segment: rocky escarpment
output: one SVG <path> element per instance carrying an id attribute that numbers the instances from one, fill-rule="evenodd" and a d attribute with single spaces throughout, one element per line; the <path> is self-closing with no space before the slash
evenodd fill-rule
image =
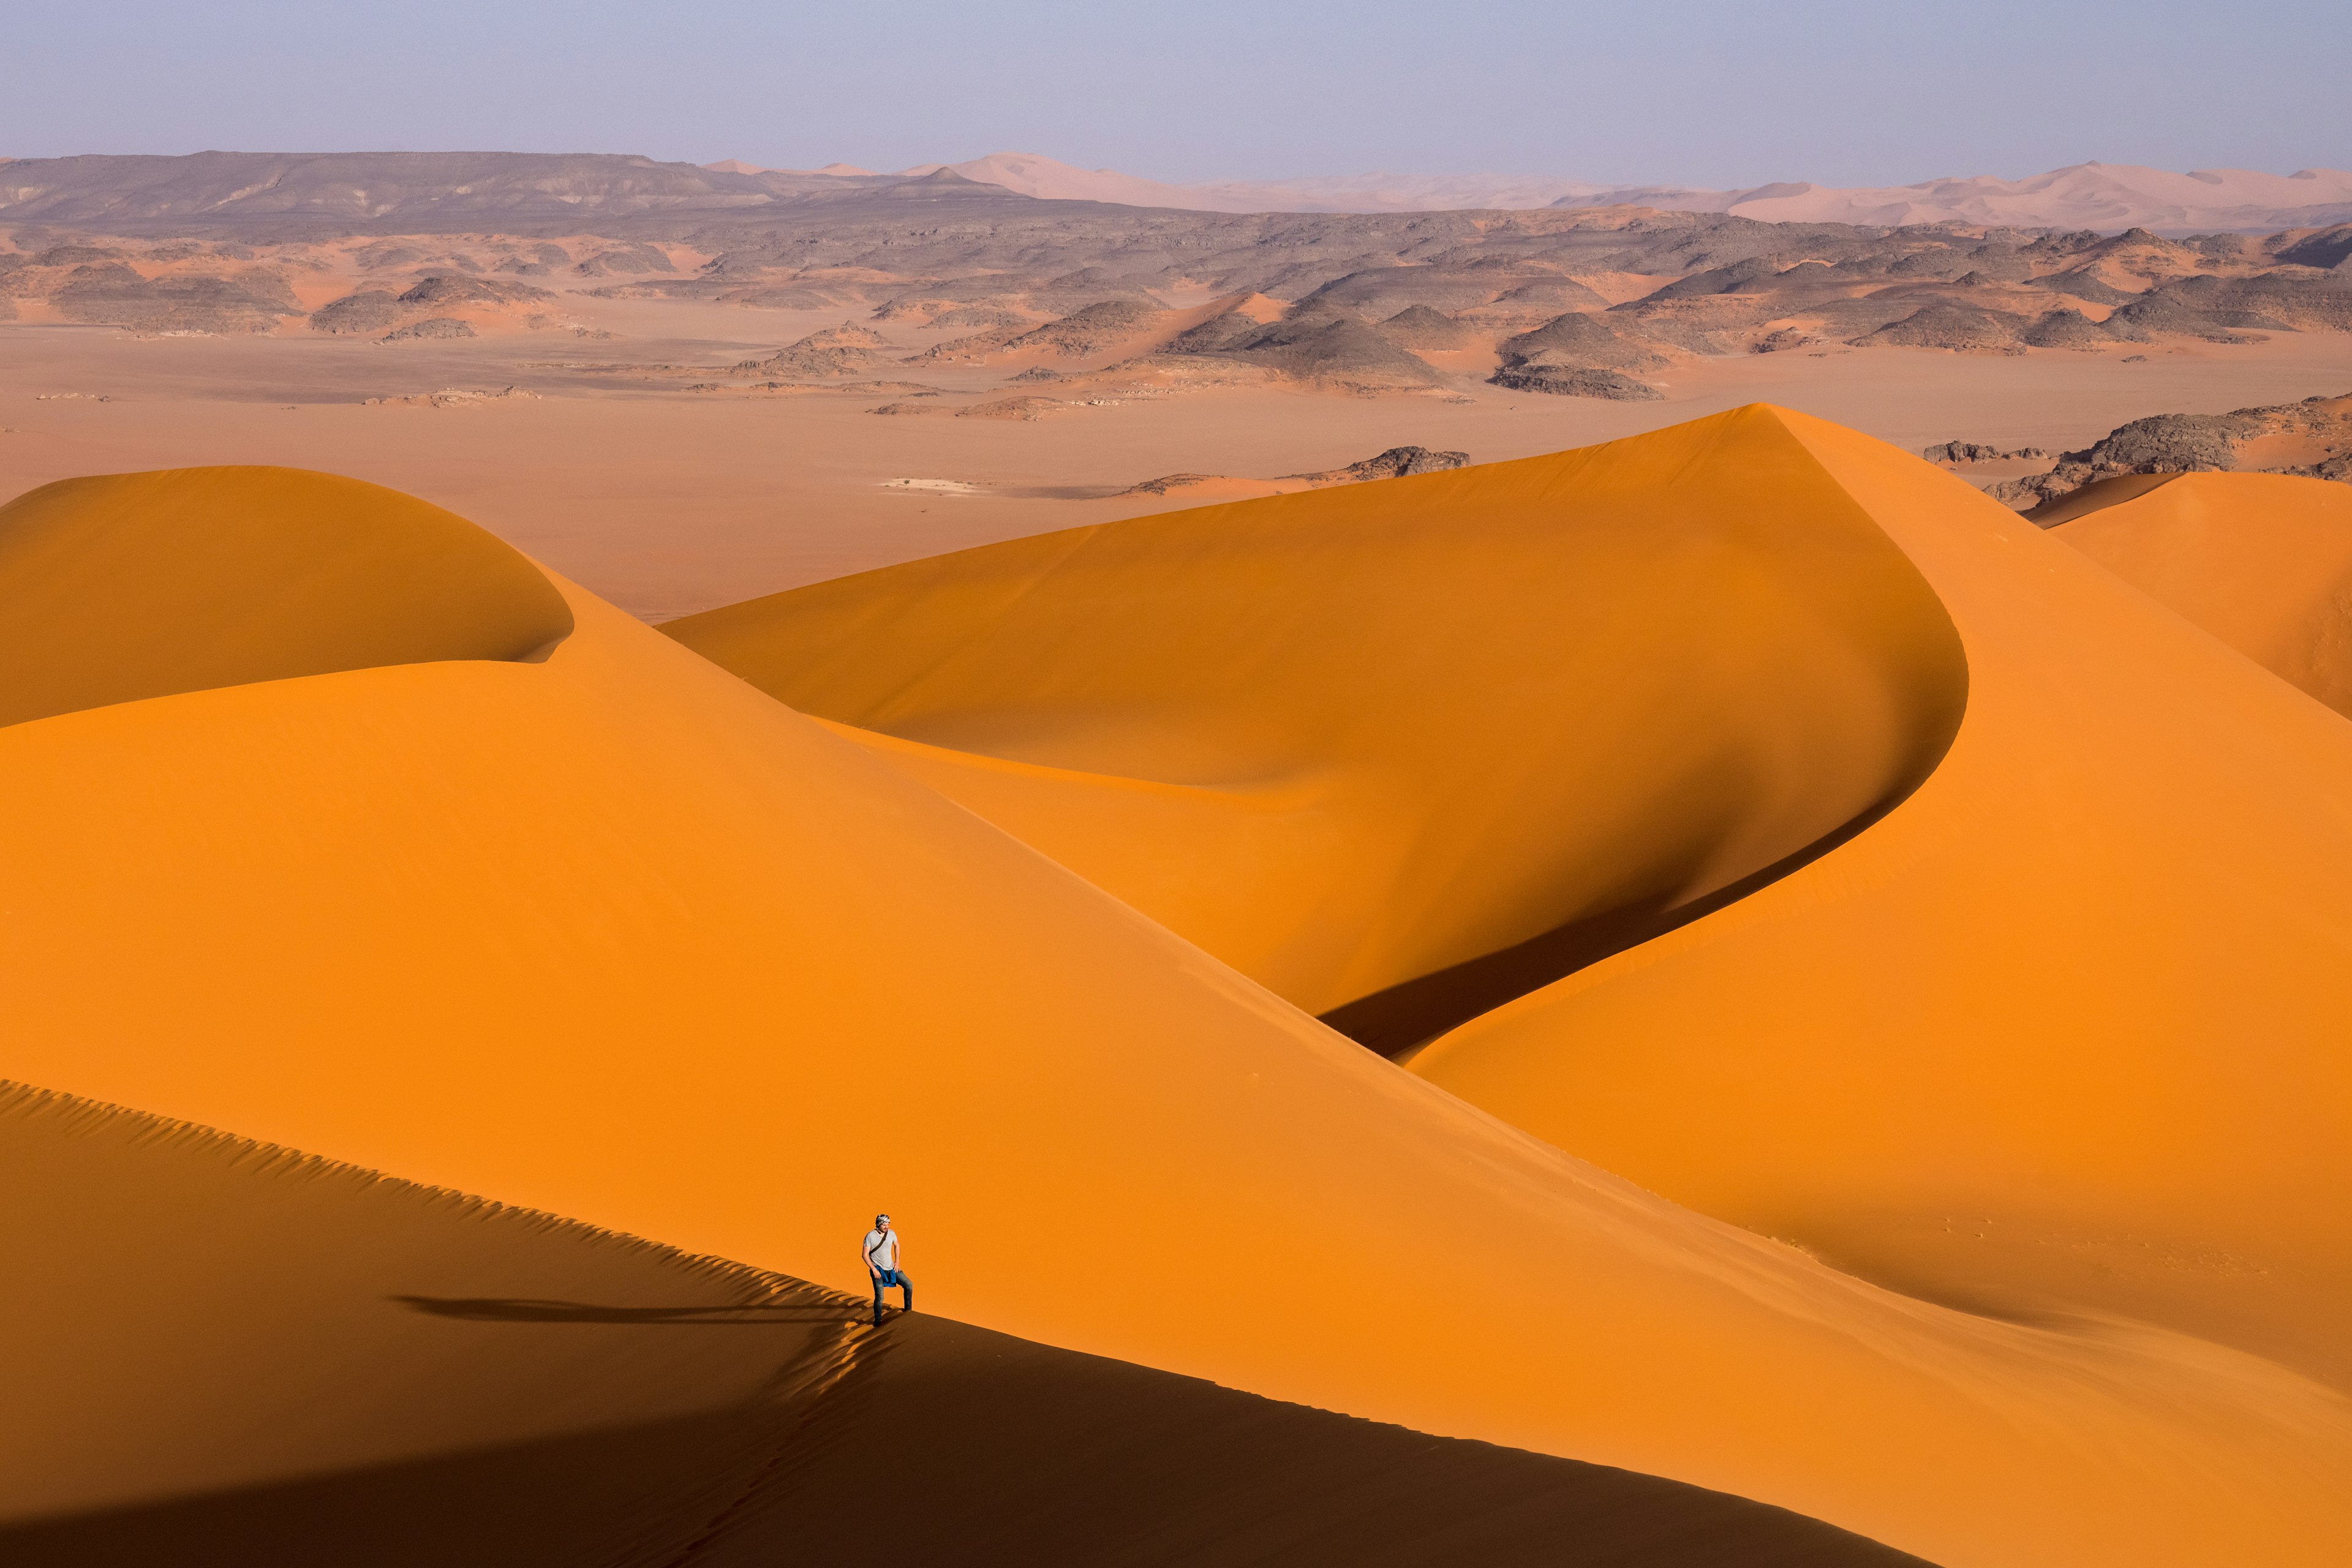
<path id="1" fill-rule="evenodd" d="M 380 333 L 434 319 L 457 321 L 447 313 L 456 309 L 481 309 L 495 311 L 540 304 L 555 299 L 551 291 L 530 284 L 458 275 L 433 274 L 397 292 L 391 289 L 362 289 L 331 301 L 310 315 L 310 330 L 331 334 Z"/>
<path id="2" fill-rule="evenodd" d="M 2242 409 L 2221 415 L 2163 415 L 2129 422 L 2084 449 L 2063 453 L 2052 471 L 1997 485 L 1989 493 L 2018 510 L 2027 510 L 2058 500 L 2088 484 L 2127 475 L 2155 475 L 2208 471 L 2248 471 L 2289 474 L 2352 482 L 2352 395 L 2314 397 L 2299 403 Z"/>
<path id="3" fill-rule="evenodd" d="M 1467 466 L 1470 460 L 1466 452 L 1407 446 L 1389 449 L 1342 468 L 1281 476 L 1279 480 L 1266 482 L 1304 481 L 1318 488 L 1444 471 Z M 1163 476 L 1131 486 L 1123 495 L 1164 495 L 1221 481 L 1222 476 L 1189 472 Z"/>
<path id="4" fill-rule="evenodd" d="M 2050 455 L 2042 448 L 2031 447 L 2004 450 L 1989 444 L 1956 440 L 1923 448 L 1920 455 L 1927 461 L 1942 465 L 1958 466 L 1982 462 L 2011 460 L 2031 460 L 2045 458 Z"/>
<path id="5" fill-rule="evenodd" d="M 742 361 L 730 368 L 730 375 L 751 375 L 831 377 L 868 372 L 885 362 L 877 351 L 889 346 L 886 339 L 870 329 L 845 321 L 841 326 L 812 332 L 766 358 Z"/>
<path id="6" fill-rule="evenodd" d="M 1444 471 L 1468 466 L 1470 459 L 1466 452 L 1453 450 L 1434 450 L 1418 446 L 1407 446 L 1391 448 L 1341 468 L 1287 477 L 1307 479 L 1327 483 L 1350 483 Z"/>
<path id="7" fill-rule="evenodd" d="M 1661 353 L 1617 330 L 1598 315 L 1570 312 L 1530 331 L 1505 340 L 1498 349 L 1503 363 L 1489 381 L 1510 390 L 1624 401 L 1658 399 L 1663 393 L 1625 373 L 1663 369 L 1669 362 Z"/>
<path id="8" fill-rule="evenodd" d="M 129 252 L 111 247 L 62 244 L 30 253 L 0 254 L 0 306 L 12 298 L 46 300 L 65 321 L 121 327 L 139 333 L 243 334 L 273 331 L 283 319 L 303 314 L 284 271 L 273 267 L 225 267 L 217 270 L 143 272 L 131 264 Z M 200 247 L 185 247 L 169 256 L 144 252 L 136 258 L 146 265 L 181 266 Z M 217 247 L 204 259 L 214 262 L 236 259 Z M 254 253 L 236 247 L 248 258 Z"/>

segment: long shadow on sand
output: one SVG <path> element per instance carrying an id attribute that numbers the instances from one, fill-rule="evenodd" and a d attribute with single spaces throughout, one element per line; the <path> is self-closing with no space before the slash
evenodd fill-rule
<path id="1" fill-rule="evenodd" d="M 754 1327 L 828 1322 L 852 1323 L 865 1320 L 867 1310 L 862 1304 L 781 1300 L 734 1305 L 606 1306 L 571 1301 L 514 1298 L 442 1298 L 400 1295 L 387 1298 L 420 1313 L 461 1321 L 543 1323 L 659 1324 Z"/>
<path id="2" fill-rule="evenodd" d="M 1706 896 L 1674 905 L 1663 897 L 1635 901 L 1540 933 L 1519 943 L 1381 990 L 1322 1014 L 1319 1021 L 1385 1057 L 1396 1058 L 1466 1022 L 1612 955 L 1723 909 L 1841 847 L 1880 820 L 1916 788 L 1916 780 L 1899 795 L 1874 806 L 1788 856 Z"/>
<path id="3" fill-rule="evenodd" d="M 1381 1568 L 1491 1562 L 1604 1568 L 1922 1568 L 1918 1560 L 1807 1517 L 1672 1480 L 1391 1426 L 1242 1394 L 1209 1383 L 1024 1342 L 943 1319 L 898 1319 L 838 1360 L 845 1376 L 777 1386 L 768 1398 L 672 1420 L 528 1442 L 1 1529 L 0 1561 L 31 1563 L 171 1563 L 177 1568 L 762 1568 L 778 1562 L 856 1561 L 872 1555 L 878 1518 L 899 1563 L 1138 1565 L 1337 1563 Z M 760 1324 L 834 1307 L 609 1308 L 561 1301 L 410 1298 L 416 1309 L 496 1321 Z"/>

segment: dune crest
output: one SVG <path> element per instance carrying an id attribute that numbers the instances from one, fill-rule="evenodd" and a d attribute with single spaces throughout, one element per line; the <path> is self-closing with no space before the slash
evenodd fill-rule
<path id="1" fill-rule="evenodd" d="M 877 751 L 1294 1002 L 1388 1049 L 1402 1048 L 1656 929 L 1709 896 L 1853 828 L 1924 778 L 1960 721 L 1967 672 L 1941 609 L 1901 556 L 1768 414 L 1751 410 L 1595 449 L 1048 534 L 880 571 L 671 622 L 661 629 L 803 711 L 851 727 Z"/>
<path id="2" fill-rule="evenodd" d="M 855 1552 L 869 1539 L 878 1476 L 891 1478 L 887 1501 L 897 1546 L 927 1561 L 1052 1560 L 1081 1538 L 1092 1562 L 1257 1561 L 1308 1542 L 1360 1563 L 1413 1564 L 1466 1548 L 1605 1568 L 1631 1552 L 1667 1568 L 1750 1553 L 1804 1568 L 1900 1568 L 1918 1561 L 1805 1518 L 1670 1481 L 1362 1422 L 921 1315 L 869 1329 L 854 1296 L 105 1106 L 0 1085 L 0 1180 L 45 1199 L 0 1214 L 0 1248 L 19 1278 L 0 1321 L 48 1352 L 14 1379 L 0 1442 L 0 1553 L 25 1563 L 228 1557 L 255 1568 L 311 1568 L 327 1539 L 341 1564 L 530 1566 L 751 1563 Z"/>
<path id="3" fill-rule="evenodd" d="M 2196 473 L 2168 479 L 2058 524 L 2053 534 L 2330 708 L 2352 718 L 2352 487 L 2309 478 L 2273 475 Z"/>
<path id="4" fill-rule="evenodd" d="M 173 693 L 387 665 L 470 659 L 516 660 L 536 658 L 572 631 L 572 614 L 556 588 L 523 555 L 454 514 L 395 491 L 342 478 L 284 468 L 205 468 L 72 479 L 44 486 L 0 507 L 0 725 Z"/>
<path id="5" fill-rule="evenodd" d="M 1717 914 L 1473 1021 L 1413 1059 L 1412 1070 L 1525 1128 L 1703 1211 L 1806 1243 L 1845 1268 L 1926 1296 L 2010 1313 L 2080 1312 L 2169 1326 L 2260 1352 L 2352 1391 L 2352 1346 L 2336 1305 L 2352 1277 L 2352 1224 L 2331 1199 L 2347 1179 L 2352 1084 L 2339 1028 L 2352 989 L 2352 729 L 1949 476 L 1820 420 L 1783 417 L 1922 570 L 1958 626 L 1970 668 L 1969 717 L 1936 773 L 1865 836 Z M 2124 507 L 2158 504 L 2190 475 Z"/>

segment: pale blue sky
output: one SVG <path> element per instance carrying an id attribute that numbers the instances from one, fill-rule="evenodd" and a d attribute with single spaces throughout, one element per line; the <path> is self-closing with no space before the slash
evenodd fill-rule
<path id="1" fill-rule="evenodd" d="M 93 2 L 16 6 L 0 46 L 0 155 L 237 150 L 485 149 L 617 152 L 807 167 L 838 159 L 881 169 L 1016 149 L 1169 180 L 1393 171 L 1538 173 L 1617 182 L 1727 185 L 1797 177 L 1848 185 L 1985 173 L 2015 176 L 2091 158 L 2177 168 L 2352 166 L 2346 61 L 2352 57 L 2352 5 L 2344 0 L 1909 4 L 1853 0 L 1622 0 L 1605 5 L 1496 0 L 1279 4 L 799 4 L 404 0 Z"/>

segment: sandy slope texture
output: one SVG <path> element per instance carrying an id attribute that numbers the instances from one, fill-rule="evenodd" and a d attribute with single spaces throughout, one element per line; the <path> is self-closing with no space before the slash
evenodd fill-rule
<path id="1" fill-rule="evenodd" d="M 590 596 L 566 588 L 577 627 L 541 664 L 444 660 L 305 677 L 99 707 L 0 729 L 0 821 L 39 827 L 8 834 L 0 974 L 13 1008 L 0 1073 L 841 1286 L 856 1277 L 845 1239 L 887 1204 L 923 1250 L 927 1304 L 994 1329 L 1366 1416 L 1656 1473 L 1790 1507 L 1948 1564 L 2208 1563 L 2233 1553 L 2296 1565 L 2337 1561 L 2352 1538 L 2352 1414 L 2340 1395 L 2263 1362 L 2177 1335 L 1983 1319 L 1862 1285 L 1788 1247 L 1675 1207 L 1501 1124 L 1346 1042 L 942 797 Z M 1069 1267 L 1073 1231 L 1087 1238 L 1086 1279 Z"/>
<path id="2" fill-rule="evenodd" d="M 1989 1310 L 2166 1324 L 2278 1359 L 2344 1389 L 2352 1386 L 2352 1352 L 2339 1302 L 2352 1278 L 2352 1226 L 2342 1205 L 2352 1087 L 2340 1025 L 2352 993 L 2352 728 L 1948 475 L 1824 423 L 1784 416 L 1792 431 L 1916 563 L 1952 616 L 1969 659 L 1969 710 L 1950 752 L 1923 787 L 1864 837 L 1719 913 L 1475 1020 L 1413 1059 L 1412 1070 L 1582 1155 L 1704 1211 L 1801 1242 L 1864 1276 Z"/>
<path id="3" fill-rule="evenodd" d="M 1769 415 L 1752 411 L 1579 452 L 1045 535 L 841 580 L 671 623 L 662 629 L 797 709 L 845 725 L 901 765 L 1294 1002 L 1389 1048 L 1408 1046 L 1654 930 L 1708 896 L 1851 830 L 1925 777 L 1958 724 L 1967 682 L 1957 639 L 1924 582 Z"/>
<path id="4" fill-rule="evenodd" d="M 1 1313 L 24 1358 L 0 1429 L 0 1553 L 24 1563 L 154 1560 L 289 1568 L 316 1563 L 323 1542 L 343 1564 L 624 1565 L 754 1563 L 863 1551 L 881 1512 L 896 1552 L 931 1563 L 1057 1560 L 1082 1540 L 1089 1563 L 1254 1563 L 1305 1549 L 1369 1563 L 1422 1564 L 1491 1553 L 1564 1564 L 1761 1563 L 1807 1568 L 1895 1568 L 1916 1560 L 1780 1510 L 1647 1477 L 1352 1420 L 921 1315 L 868 1327 L 865 1302 L 786 1279 L 139 1114 L 17 1088 L 0 1088 L 0 1174 L 19 1199 L 0 1218 L 0 1247 L 17 1283 Z"/>
<path id="5" fill-rule="evenodd" d="M 2052 530 L 2056 537 L 2343 715 L 2352 716 L 2352 487 L 2311 479 L 2272 475 L 2197 473 L 2163 479 L 2139 494 L 2079 515 Z"/>

